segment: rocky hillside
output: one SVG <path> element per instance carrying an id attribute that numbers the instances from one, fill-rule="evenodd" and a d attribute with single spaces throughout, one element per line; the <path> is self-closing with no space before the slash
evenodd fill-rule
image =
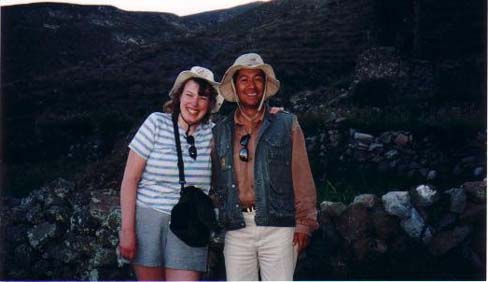
<path id="1" fill-rule="evenodd" d="M 374 107 L 410 115 L 420 111 L 426 113 L 424 119 L 437 122 L 445 117 L 452 120 L 452 111 L 462 110 L 455 123 L 469 123 L 467 127 L 484 128 L 484 106 L 483 36 L 483 1 L 432 3 L 428 1 L 397 1 L 363 0 L 319 1 L 278 0 L 262 3 L 255 3 L 231 9 L 180 18 L 172 14 L 124 12 L 111 7 L 52 4 L 25 5 L 2 8 L 2 44 L 3 48 L 2 77 L 6 172 L 7 193 L 21 195 L 58 175 L 73 177 L 91 163 L 113 156 L 114 148 L 152 111 L 159 110 L 175 77 L 180 70 L 196 64 L 212 67 L 218 79 L 239 53 L 257 51 L 275 67 L 284 87 L 274 102 L 303 113 L 292 103 L 304 92 L 314 93 L 303 101 L 305 107 L 316 106 L 312 101 L 333 100 L 334 93 L 347 92 L 349 97 L 339 107 L 340 112 L 365 113 Z M 386 45 L 396 55 L 385 58 L 395 60 L 388 78 L 370 76 L 358 83 L 354 73 L 360 55 L 367 49 Z M 399 129 L 414 130 L 418 123 L 406 123 Z M 391 118 L 386 113 L 377 117 L 386 120 Z M 381 125 L 384 131 L 390 130 L 387 125 Z M 222 112 L 228 111 L 231 106 L 227 105 Z M 309 135 L 317 133 L 306 130 Z"/>
<path id="2" fill-rule="evenodd" d="M 21 266 L 36 264 L 36 269 L 57 269 L 38 279 L 73 279 L 72 273 L 79 260 L 85 261 L 76 278 L 124 279 L 129 272 L 113 273 L 115 235 L 106 230 L 113 228 L 111 211 L 116 202 L 128 144 L 136 129 L 147 115 L 160 109 L 178 72 L 193 65 L 202 65 L 215 70 L 217 80 L 238 55 L 245 52 L 257 52 L 274 67 L 283 87 L 271 104 L 282 105 L 298 116 L 304 132 L 320 201 L 352 202 L 358 194 L 384 195 L 391 191 L 406 191 L 423 184 L 445 195 L 449 189 L 486 178 L 486 1 L 340 0 L 274 0 L 184 17 L 161 13 L 128 12 L 105 6 L 84 6 L 61 4 L 34 4 L 1 8 L 2 82 L 2 164 L 4 172 L 2 191 L 10 220 L 0 222 L 6 235 L 20 234 L 5 252 Z M 475 248 L 467 241 L 487 237 L 476 230 L 486 212 L 476 207 L 474 225 L 465 230 L 466 221 L 447 218 L 448 224 L 435 232 L 454 230 L 450 236 L 460 236 L 458 248 L 446 248 L 447 263 L 435 268 L 444 274 L 431 279 L 471 279 L 485 273 L 470 255 L 469 270 L 476 274 L 467 278 L 464 272 L 449 271 L 457 256 Z M 359 279 L 360 268 L 369 266 L 349 259 L 348 273 L 340 272 L 342 252 L 333 253 L 337 261 L 326 261 L 320 253 L 330 233 L 329 227 L 325 227 L 313 237 L 319 239 L 296 274 L 304 279 L 323 279 L 322 266 L 334 267 L 337 279 Z M 99 199 L 103 193 L 111 198 L 109 220 L 98 216 L 90 199 Z M 85 235 L 99 238 L 80 253 L 66 252 L 64 248 L 74 249 L 73 242 Z M 45 185 L 58 177 L 66 178 L 70 197 L 64 197 L 55 184 Z M 35 276 L 12 267 L 7 279 L 27 279 Z M 424 256 L 422 262 L 436 257 L 411 242 Z M 406 279 L 399 268 L 387 279 Z M 90 248 L 108 250 L 95 259 Z M 355 251 L 354 242 L 346 239 L 346 252 Z M 49 190 L 56 194 L 56 201 L 42 198 Z M 347 228 L 338 227 L 342 238 L 349 238 Z M 233 105 L 225 104 L 221 112 L 228 113 Z M 419 215 L 427 222 L 430 211 Z M 47 209 L 40 219 L 35 211 Z M 50 253 L 45 252 L 46 246 L 56 246 Z M 208 274 L 214 279 L 223 279 L 219 274 Z M 32 258 L 23 255 L 33 250 Z M 105 256 L 111 265 L 103 265 Z M 412 252 L 409 262 L 416 261 Z M 55 239 L 65 244 L 57 246 Z"/>

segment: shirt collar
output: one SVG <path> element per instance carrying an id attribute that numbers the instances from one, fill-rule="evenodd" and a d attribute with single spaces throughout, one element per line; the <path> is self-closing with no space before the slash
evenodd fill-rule
<path id="1" fill-rule="evenodd" d="M 234 123 L 238 125 L 245 125 L 247 121 L 247 119 L 240 113 L 240 109 L 239 108 L 235 111 L 234 116 Z M 263 108 L 262 112 L 258 115 L 254 121 L 255 124 L 258 124 L 262 122 L 264 118 L 265 114 L 266 111 L 268 110 L 267 107 L 263 107 Z"/>

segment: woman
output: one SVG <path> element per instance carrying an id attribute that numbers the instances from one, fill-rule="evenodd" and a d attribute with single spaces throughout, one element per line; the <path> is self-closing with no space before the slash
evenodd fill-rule
<path id="1" fill-rule="evenodd" d="M 217 112 L 224 100 L 218 93 L 218 86 L 211 71 L 202 67 L 196 66 L 179 74 L 169 94 L 171 101 L 165 107 L 172 113 L 153 113 L 146 119 L 129 146 L 130 150 L 121 187 L 121 197 L 122 218 L 119 249 L 121 256 L 131 261 L 138 280 L 199 280 L 202 272 L 206 271 L 207 261 L 207 247 L 199 248 L 190 247 L 176 237 L 169 229 L 169 221 L 172 207 L 178 202 L 180 189 L 176 150 L 173 132 L 172 115 L 177 116 L 185 171 L 186 185 L 194 185 L 203 189 L 208 193 L 210 186 L 211 173 L 210 144 L 212 137 L 211 129 L 213 125 L 209 120 L 210 112 Z"/>

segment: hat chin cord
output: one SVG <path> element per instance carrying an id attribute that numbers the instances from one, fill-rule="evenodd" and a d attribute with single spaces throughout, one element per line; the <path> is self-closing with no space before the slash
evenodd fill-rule
<path id="1" fill-rule="evenodd" d="M 186 128 L 186 133 L 185 133 L 188 137 L 189 133 L 191 126 L 196 125 L 194 124 L 199 124 L 197 123 L 192 124 L 187 121 L 183 116 L 179 110 L 178 112 L 177 117 L 181 117 L 181 118 L 184 122 L 184 124 L 185 122 L 187 126 L 188 124 L 187 130 Z"/>
<path id="2" fill-rule="evenodd" d="M 266 95 L 266 90 L 267 83 L 265 83 L 265 87 L 263 90 L 263 94 L 258 108 L 256 114 L 255 114 L 251 117 L 248 116 L 243 110 L 238 96 L 236 91 L 235 86 L 233 81 L 231 81 L 231 85 L 233 92 L 235 98 L 239 109 L 241 114 L 243 115 L 245 119 L 252 122 L 259 116 L 264 104 L 265 99 Z"/>

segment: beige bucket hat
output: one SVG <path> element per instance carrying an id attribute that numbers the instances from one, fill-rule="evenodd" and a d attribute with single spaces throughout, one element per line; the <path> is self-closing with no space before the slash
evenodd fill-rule
<path id="1" fill-rule="evenodd" d="M 191 78 L 200 78 L 205 80 L 215 89 L 217 93 L 216 102 L 214 106 L 211 110 L 212 114 L 218 112 L 223 103 L 224 99 L 220 93 L 219 84 L 221 83 L 215 82 L 213 72 L 206 68 L 199 66 L 193 66 L 190 70 L 186 70 L 179 73 L 176 79 L 172 88 L 169 93 L 169 96 L 172 98 L 174 94 L 181 86 L 185 81 Z"/>
<path id="2" fill-rule="evenodd" d="M 276 77 L 272 67 L 268 64 L 265 64 L 260 55 L 253 53 L 248 53 L 242 55 L 237 58 L 232 66 L 228 68 L 223 77 L 220 87 L 220 92 L 226 101 L 233 102 L 237 102 L 235 88 L 233 80 L 233 77 L 236 72 L 241 69 L 259 69 L 263 71 L 266 75 L 266 83 L 265 87 L 264 100 L 266 100 L 275 95 L 278 91 L 280 87 L 280 81 L 276 79 Z"/>

